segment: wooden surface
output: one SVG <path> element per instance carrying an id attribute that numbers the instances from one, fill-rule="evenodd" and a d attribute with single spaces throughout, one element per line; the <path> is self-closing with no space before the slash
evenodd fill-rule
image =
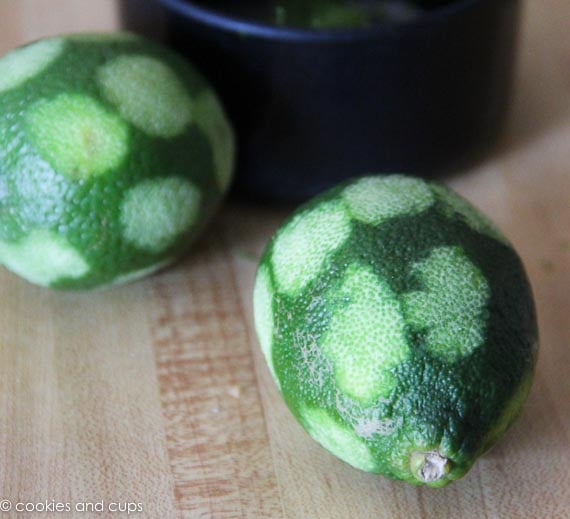
<path id="1" fill-rule="evenodd" d="M 286 213 L 235 206 L 228 207 L 210 228 L 191 257 L 173 269 L 142 282 L 104 292 L 81 294 L 54 293 L 32 286 L 0 269 L 0 500 L 81 502 L 141 502 L 146 517 L 279 518 L 562 518 L 570 517 L 570 206 L 570 2 L 566 0 L 528 0 L 515 101 L 507 133 L 495 155 L 475 169 L 446 180 L 495 219 L 523 255 L 536 295 L 540 319 L 541 347 L 537 378 L 522 418 L 503 441 L 462 480 L 442 490 L 416 489 L 357 471 L 330 456 L 305 434 L 282 404 L 265 366 L 251 327 L 251 295 L 256 256 Z M 62 31 L 117 27 L 117 8 L 112 0 L 0 0 L 0 52 L 33 38 Z M 84 514 L 80 517 L 103 517 L 111 514 Z"/>

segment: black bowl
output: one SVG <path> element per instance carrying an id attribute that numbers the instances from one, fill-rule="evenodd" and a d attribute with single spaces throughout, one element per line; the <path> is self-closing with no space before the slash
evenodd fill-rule
<path id="1" fill-rule="evenodd" d="M 158 0 L 165 12 L 166 36 L 169 43 L 196 64 L 206 75 L 220 94 L 237 131 L 239 150 L 236 190 L 256 198 L 298 201 L 305 199 L 348 177 L 369 172 L 406 172 L 424 176 L 444 174 L 467 165 L 482 156 L 495 141 L 501 129 L 509 99 L 520 11 L 520 0 L 459 0 L 430 11 L 415 21 L 403 23 L 386 22 L 369 29 L 345 29 L 317 30 L 279 27 L 233 17 L 185 0 Z"/>

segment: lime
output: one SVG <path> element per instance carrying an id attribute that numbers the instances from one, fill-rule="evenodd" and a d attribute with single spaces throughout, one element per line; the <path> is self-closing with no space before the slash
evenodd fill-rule
<path id="1" fill-rule="evenodd" d="M 267 246 L 259 266 L 254 291 L 255 326 L 268 366 L 289 408 L 312 437 L 329 451 L 356 468 L 412 483 L 438 487 L 464 476 L 479 456 L 496 443 L 518 416 L 531 386 L 537 351 L 537 327 L 532 292 L 519 257 L 498 229 L 467 201 L 440 184 L 400 175 L 363 177 L 337 186 L 297 210 L 282 226 Z"/>
<path id="2" fill-rule="evenodd" d="M 160 45 L 129 33 L 84 33 L 45 39 L 14 50 L 0 60 L 0 263 L 33 283 L 58 288 L 80 289 L 127 282 L 142 277 L 174 261 L 184 253 L 214 213 L 231 180 L 234 157 L 234 136 L 217 96 L 205 80 L 189 63 Z"/>

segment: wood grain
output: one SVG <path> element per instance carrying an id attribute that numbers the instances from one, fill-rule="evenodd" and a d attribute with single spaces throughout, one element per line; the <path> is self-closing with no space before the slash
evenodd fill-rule
<path id="1" fill-rule="evenodd" d="M 61 33 L 88 30 L 111 30 L 119 28 L 118 5 L 117 0 L 0 0 L 0 53 L 4 53 L 14 46 L 43 37 L 50 36 Z M 141 0 L 128 0 L 136 2 Z"/>
<path id="2" fill-rule="evenodd" d="M 175 497 L 180 508 L 200 517 L 231 518 L 240 510 L 248 516 L 277 517 L 281 507 L 272 498 L 278 490 L 264 418 L 251 355 L 252 336 L 246 322 L 231 259 L 217 229 L 191 260 L 193 276 L 182 268 L 154 281 L 150 324 L 154 347 L 170 465 L 175 480 Z"/>
<path id="3" fill-rule="evenodd" d="M 490 215 L 516 245 L 527 267 L 539 309 L 541 348 L 536 381 L 521 419 L 498 446 L 482 459 L 466 478 L 442 490 L 417 489 L 353 470 L 316 445 L 292 418 L 273 385 L 251 328 L 251 293 L 256 264 L 261 248 L 289 211 L 230 205 L 224 210 L 187 260 L 160 275 L 130 286 L 86 294 L 55 293 L 34 287 L 0 269 L 0 497 L 15 501 L 110 502 L 142 502 L 146 517 L 167 518 L 428 518 L 570 518 L 570 295 L 570 2 L 566 0 L 528 0 L 514 103 L 503 143 L 485 163 L 445 180 Z M 111 0 L 0 0 L 0 52 L 45 35 L 80 29 L 112 29 L 119 26 L 117 4 Z M 80 517 L 112 516 L 86 513 Z"/>

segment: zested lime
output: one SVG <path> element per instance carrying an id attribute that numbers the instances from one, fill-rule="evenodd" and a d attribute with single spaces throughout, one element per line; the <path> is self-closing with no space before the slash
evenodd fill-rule
<path id="1" fill-rule="evenodd" d="M 174 53 L 155 43 L 128 33 L 91 34 L 87 33 L 45 39 L 14 50 L 0 60 L 0 263 L 31 282 L 51 287 L 80 289 L 125 282 L 142 277 L 174 261 L 185 252 L 215 211 L 230 182 L 234 158 L 234 136 L 217 96 L 195 68 Z"/>
<path id="2" fill-rule="evenodd" d="M 341 185 L 305 204 L 284 223 L 267 246 L 258 269 L 254 293 L 255 325 L 269 368 L 290 410 L 314 439 L 336 456 L 357 468 L 412 483 L 438 487 L 464 476 L 478 457 L 498 441 L 518 416 L 530 389 L 537 352 L 537 326 L 531 288 L 516 252 L 496 227 L 464 199 L 440 184 L 400 175 L 363 177 Z"/>

